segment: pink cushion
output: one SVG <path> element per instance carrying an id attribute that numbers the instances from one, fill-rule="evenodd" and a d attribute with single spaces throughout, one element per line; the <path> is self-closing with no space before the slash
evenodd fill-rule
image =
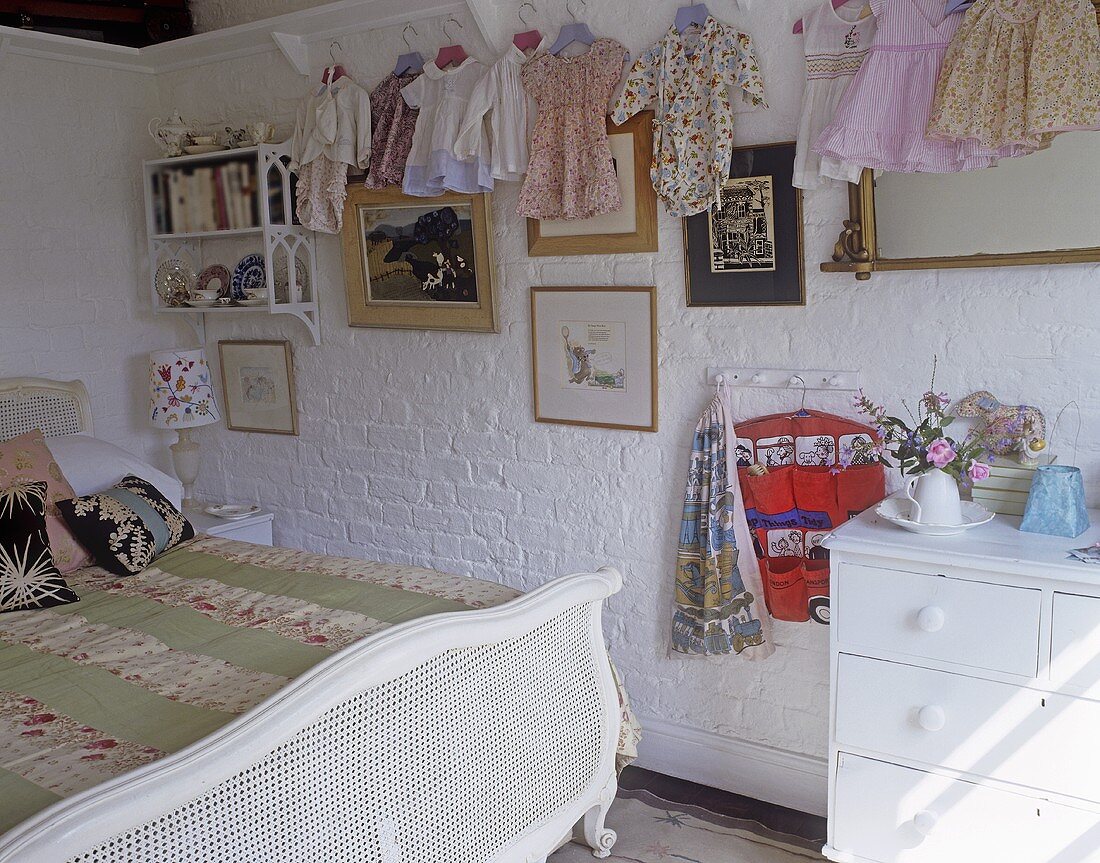
<path id="1" fill-rule="evenodd" d="M 0 444 L 0 489 L 6 488 L 18 481 L 47 482 L 47 509 L 46 520 L 52 555 L 59 571 L 64 573 L 92 564 L 92 557 L 78 542 L 61 517 L 56 505 L 57 501 L 76 497 L 74 490 L 63 474 L 46 444 L 42 431 L 34 430 Z"/>

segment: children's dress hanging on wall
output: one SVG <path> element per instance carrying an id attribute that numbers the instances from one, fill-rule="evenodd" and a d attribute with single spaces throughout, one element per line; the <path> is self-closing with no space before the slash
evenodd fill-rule
<path id="1" fill-rule="evenodd" d="M 454 146 L 455 155 L 462 159 L 470 159 L 486 145 L 488 149 L 492 176 L 497 181 L 519 181 L 526 174 L 529 161 L 529 97 L 524 88 L 521 78 L 522 67 L 528 62 L 528 56 L 512 43 L 505 55 L 493 65 L 474 88 Z M 545 39 L 534 50 L 534 56 L 545 47 Z"/>
<path id="2" fill-rule="evenodd" d="M 794 166 L 793 186 L 804 189 L 815 189 L 832 179 L 858 183 L 863 166 L 843 163 L 831 158 L 823 158 L 813 150 L 812 146 L 823 129 L 832 121 L 838 105 L 869 51 L 875 32 L 876 20 L 871 14 L 861 18 L 859 9 L 834 8 L 832 0 L 825 0 L 802 18 L 806 75 Z"/>
<path id="3" fill-rule="evenodd" d="M 733 148 L 733 114 L 740 109 L 766 108 L 763 83 L 750 36 L 709 16 L 698 33 L 682 33 L 674 26 L 635 62 L 611 115 L 616 124 L 621 124 L 656 100 L 654 154 L 651 170 L 652 183 L 671 216 L 687 216 L 706 211 L 716 201 L 722 183 L 728 178 Z M 729 92 L 740 93 L 740 100 L 731 100 Z"/>
<path id="4" fill-rule="evenodd" d="M 517 215 L 540 219 L 582 219 L 622 209 L 622 200 L 608 139 L 605 120 L 608 104 L 619 82 L 627 53 L 624 46 L 612 39 L 601 38 L 594 41 L 586 53 L 573 57 L 561 57 L 548 53 L 532 59 L 522 68 L 521 77 L 525 90 L 535 100 L 537 111 L 528 170 L 521 192 Z"/>
<path id="5" fill-rule="evenodd" d="M 936 90 L 928 131 L 929 136 L 946 140 L 973 139 L 989 149 L 1017 143 L 1033 150 L 1048 146 L 1055 133 L 1075 129 L 1091 129 L 1100 125 L 1100 32 L 1097 27 L 1095 7 L 1087 0 L 980 0 L 969 9 L 948 50 Z"/>
<path id="6" fill-rule="evenodd" d="M 846 163 L 886 171 L 948 173 L 990 167 L 1000 158 L 1031 152 L 1028 148 L 1012 147 L 993 152 L 974 141 L 937 141 L 925 137 L 936 83 L 947 47 L 962 20 L 960 15 L 943 16 L 944 0 L 871 0 L 870 5 L 878 23 L 871 50 L 842 99 L 833 122 L 823 130 L 812 148 L 820 155 Z"/>
<path id="7" fill-rule="evenodd" d="M 763 602 L 763 588 L 737 480 L 736 458 L 733 448 L 737 435 L 732 423 L 728 392 L 722 386 L 701 417 L 694 432 L 677 554 L 671 653 L 696 656 L 742 654 L 751 659 L 764 658 L 774 652 Z"/>
<path id="8" fill-rule="evenodd" d="M 371 144 L 371 114 L 369 94 L 349 77 L 343 77 L 326 85 L 319 93 L 306 99 L 299 109 L 292 145 L 292 168 L 297 170 L 296 196 L 297 200 L 296 213 L 301 224 L 308 229 L 337 235 L 342 229 L 343 208 L 346 197 L 346 179 L 349 166 L 364 169 L 370 164 Z"/>
<path id="9" fill-rule="evenodd" d="M 493 191 L 493 180 L 490 172 L 487 149 L 483 144 L 473 158 L 457 159 L 452 151 L 472 92 L 485 71 L 485 67 L 473 58 L 468 57 L 458 65 L 442 69 L 433 62 L 426 64 L 422 75 L 401 90 L 402 96 L 410 107 L 420 109 L 405 170 L 403 189 L 406 194 L 418 196 L 436 196 L 448 190 L 466 194 L 475 194 Z"/>
<path id="10" fill-rule="evenodd" d="M 407 104 L 401 94 L 401 90 L 417 79 L 420 72 L 400 75 L 390 74 L 377 85 L 370 95 L 373 127 L 371 163 L 364 185 L 368 188 L 376 189 L 388 186 L 401 187 L 419 112 Z"/>

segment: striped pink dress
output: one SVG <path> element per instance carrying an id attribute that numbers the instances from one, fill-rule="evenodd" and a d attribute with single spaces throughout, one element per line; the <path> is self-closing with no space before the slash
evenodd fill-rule
<path id="1" fill-rule="evenodd" d="M 813 149 L 823 157 L 885 171 L 947 173 L 990 167 L 1000 158 L 1026 154 L 1032 150 L 1015 146 L 992 151 L 973 140 L 952 141 L 932 140 L 925 136 L 938 76 L 948 45 L 962 21 L 963 15 L 943 16 L 944 0 L 869 0 L 879 24 L 870 53 L 844 95 L 833 121 L 819 135 Z"/>

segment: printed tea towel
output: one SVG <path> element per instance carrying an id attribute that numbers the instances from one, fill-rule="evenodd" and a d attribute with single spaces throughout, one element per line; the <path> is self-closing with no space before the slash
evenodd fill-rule
<path id="1" fill-rule="evenodd" d="M 754 659 L 769 656 L 774 650 L 767 630 L 760 573 L 747 523 L 737 472 L 734 448 L 737 436 L 733 426 L 728 392 L 722 386 L 701 417 L 694 431 L 677 555 L 671 653 L 696 656 L 743 654 Z"/>

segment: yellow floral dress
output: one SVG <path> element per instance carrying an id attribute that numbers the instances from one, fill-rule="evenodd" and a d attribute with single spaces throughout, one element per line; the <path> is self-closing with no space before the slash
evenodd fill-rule
<path id="1" fill-rule="evenodd" d="M 1100 39 L 1094 6 L 1089 0 L 978 0 L 968 11 L 947 52 L 936 90 L 927 132 L 930 138 L 945 140 L 973 140 L 990 149 L 1019 144 L 1025 153 L 1046 147 L 1057 132 L 1100 127 Z"/>

